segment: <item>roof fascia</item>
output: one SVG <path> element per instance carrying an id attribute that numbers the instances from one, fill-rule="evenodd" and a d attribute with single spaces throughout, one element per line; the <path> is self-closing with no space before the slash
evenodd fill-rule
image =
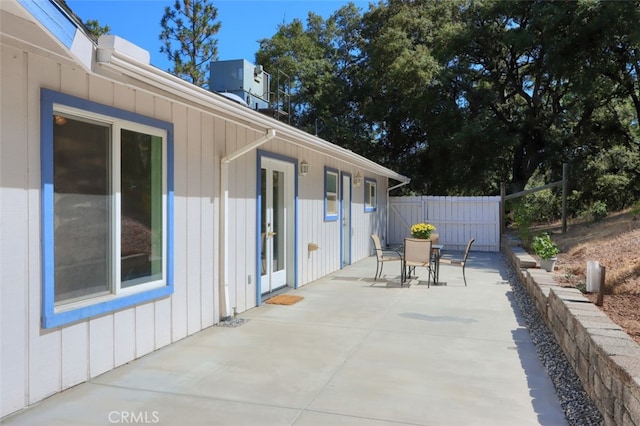
<path id="1" fill-rule="evenodd" d="M 250 128 L 262 133 L 267 129 L 275 129 L 278 134 L 278 138 L 288 143 L 312 150 L 325 155 L 340 159 L 360 167 L 370 172 L 402 182 L 410 182 L 409 178 L 393 171 L 358 154 L 259 113 L 251 109 L 232 102 L 217 94 L 199 87 L 155 67 L 146 62 L 136 58 L 140 56 L 119 50 L 119 46 L 124 46 L 131 43 L 123 43 L 118 41 L 118 37 L 107 38 L 103 36 L 98 41 L 96 72 L 102 69 L 108 71 L 109 78 L 120 75 L 142 82 L 177 97 L 196 104 L 202 109 L 213 113 L 223 111 L 227 112 L 225 118 L 245 127 Z"/>

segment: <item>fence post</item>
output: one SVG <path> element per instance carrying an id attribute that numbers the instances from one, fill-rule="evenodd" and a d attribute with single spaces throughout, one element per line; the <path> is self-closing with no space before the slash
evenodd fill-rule
<path id="1" fill-rule="evenodd" d="M 563 169 L 562 200 L 562 234 L 566 233 L 567 229 L 567 201 L 568 193 L 567 195 L 568 189 L 568 163 L 563 163 Z"/>
<path id="2" fill-rule="evenodd" d="M 506 190 L 505 183 L 501 181 L 500 188 L 500 198 L 501 196 L 500 205 L 500 218 L 499 216 L 500 224 L 500 234 L 499 236 L 501 240 L 505 230 L 505 202 Z"/>
<path id="3" fill-rule="evenodd" d="M 606 267 L 601 265 L 600 270 L 601 268 L 600 287 L 598 293 L 596 302 L 596 306 L 603 307 L 604 297 L 605 278 L 606 274 Z"/>

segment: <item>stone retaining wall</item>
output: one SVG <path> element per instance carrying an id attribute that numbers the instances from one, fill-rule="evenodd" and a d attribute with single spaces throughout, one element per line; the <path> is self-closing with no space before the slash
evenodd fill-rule
<path id="1" fill-rule="evenodd" d="M 519 277 L 531 296 L 549 328 L 582 382 L 584 388 L 605 418 L 605 425 L 640 426 L 640 346 L 635 341 L 577 289 L 561 287 L 552 279 L 552 274 L 536 267 L 536 260 L 520 247 L 517 240 L 507 237 L 502 237 L 502 250 L 513 268 L 519 272 Z"/>

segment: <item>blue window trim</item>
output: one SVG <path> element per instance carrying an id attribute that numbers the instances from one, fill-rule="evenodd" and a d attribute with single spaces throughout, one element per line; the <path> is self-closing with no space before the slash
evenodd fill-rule
<path id="1" fill-rule="evenodd" d="M 262 205 L 262 186 L 261 171 L 263 158 L 269 158 L 291 163 L 294 165 L 294 253 L 293 257 L 294 267 L 294 288 L 298 288 L 298 236 L 299 223 L 298 222 L 298 175 L 295 171 L 298 170 L 298 161 L 294 158 L 258 149 L 257 151 L 256 176 L 256 267 L 256 303 L 259 307 L 262 303 L 261 276 L 261 258 L 260 247 L 261 243 Z"/>
<path id="2" fill-rule="evenodd" d="M 173 136 L 173 124 L 138 114 L 122 110 L 47 89 L 41 89 L 41 115 L 40 119 L 41 137 L 41 189 L 42 211 L 41 225 L 42 241 L 42 327 L 46 329 L 60 326 L 136 305 L 173 294 L 174 288 L 173 254 L 174 242 L 173 222 L 174 216 L 174 180 L 173 165 L 174 159 Z M 55 252 L 54 227 L 53 120 L 54 104 L 63 105 L 111 117 L 162 129 L 167 132 L 167 244 L 167 256 L 166 286 L 104 301 L 56 313 L 54 299 L 55 273 L 54 256 Z"/>
<path id="3" fill-rule="evenodd" d="M 377 202 L 378 196 L 377 185 L 377 181 L 374 179 L 368 178 L 364 178 L 364 211 L 367 212 L 373 212 L 377 211 Z M 371 183 L 375 185 L 376 191 L 376 203 L 373 207 L 372 205 L 371 207 L 367 205 L 367 198 L 368 196 L 367 191 L 368 187 L 367 183 Z"/>
<path id="4" fill-rule="evenodd" d="M 340 184 L 339 180 L 340 176 L 339 170 L 326 166 L 324 168 L 324 221 L 338 221 L 339 217 L 339 191 Z M 336 213 L 328 213 L 328 205 L 327 194 L 328 186 L 327 188 L 328 175 L 330 172 L 336 175 Z"/>

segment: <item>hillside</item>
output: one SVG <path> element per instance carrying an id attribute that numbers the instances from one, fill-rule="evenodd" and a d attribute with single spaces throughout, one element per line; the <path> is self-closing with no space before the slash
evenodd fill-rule
<path id="1" fill-rule="evenodd" d="M 586 282 L 586 264 L 588 260 L 595 260 L 606 267 L 605 296 L 602 309 L 611 319 L 622 327 L 640 345 L 640 220 L 634 220 L 628 211 L 610 215 L 600 222 L 570 222 L 566 233 L 562 235 L 560 224 L 557 223 L 536 228 L 535 232 L 548 231 L 563 252 L 558 257 L 554 278 L 563 285 L 577 287 L 583 289 Z M 593 303 L 597 299 L 595 294 L 586 295 Z"/>

